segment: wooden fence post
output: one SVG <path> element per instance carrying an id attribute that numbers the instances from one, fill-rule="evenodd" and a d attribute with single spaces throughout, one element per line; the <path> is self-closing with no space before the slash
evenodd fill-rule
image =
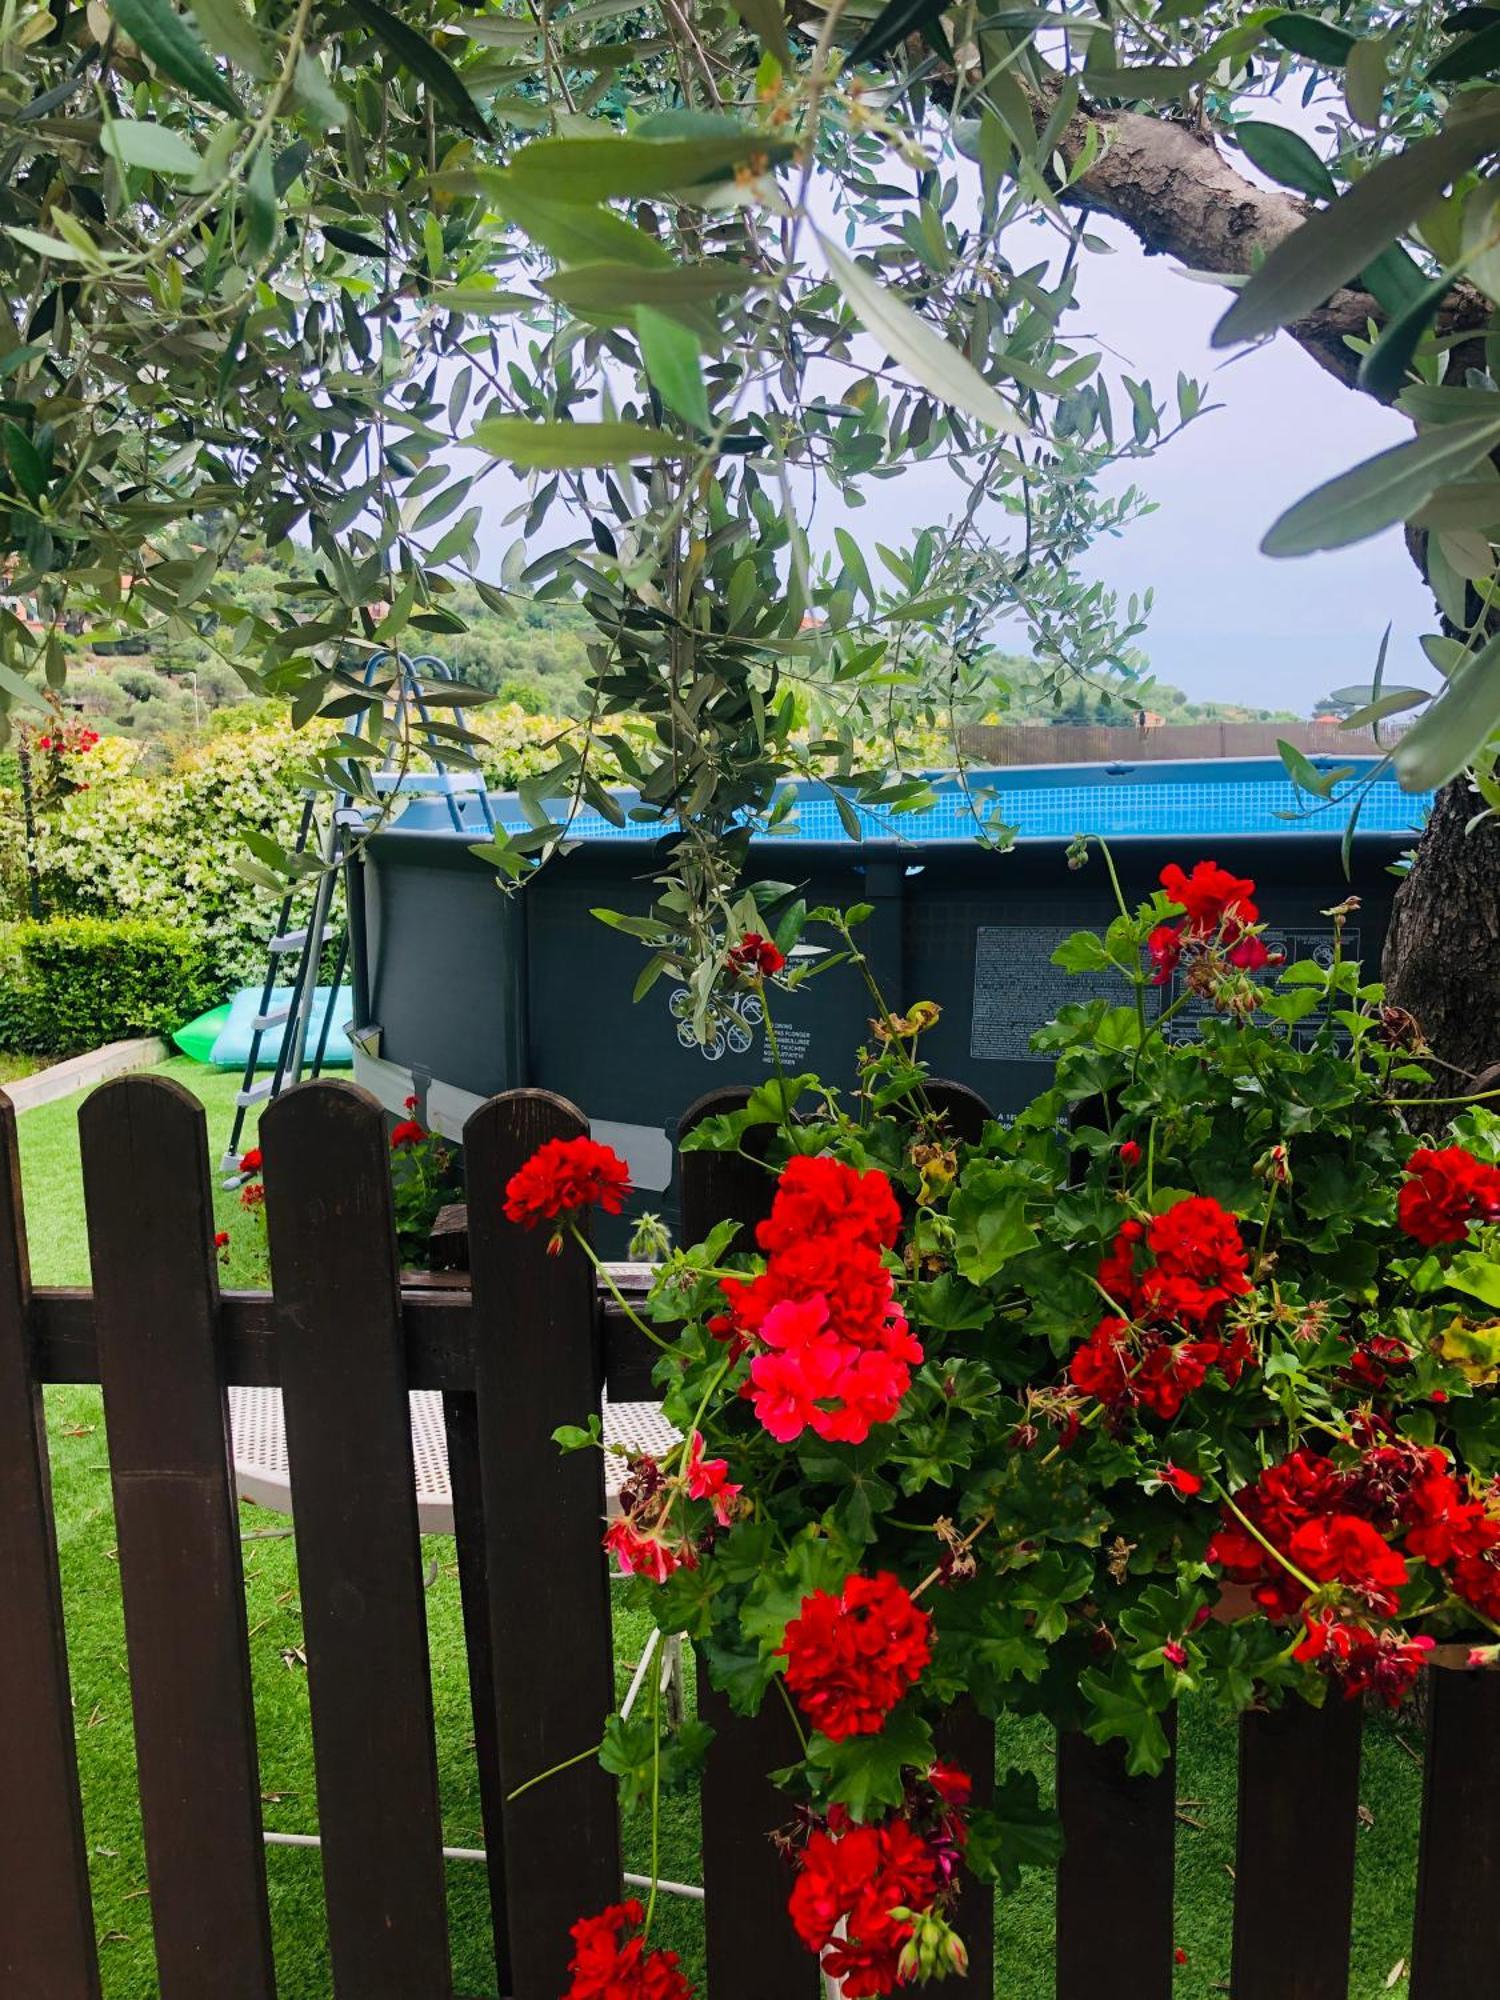
<path id="1" fill-rule="evenodd" d="M 194 2000 L 209 1985 L 227 2000 L 266 2000 L 275 1993 L 239 1528 L 229 1457 L 226 1397 L 215 1343 L 219 1297 L 208 1148 L 203 1108 L 184 1088 L 166 1079 L 127 1075 L 94 1091 L 82 1105 L 79 1118 L 100 1372 L 108 1437 L 158 1984 L 164 2000 Z"/>
<path id="2" fill-rule="evenodd" d="M 32 1368 L 31 1289 L 13 1107 L 0 1091 L 0 1766 L 5 1804 L 0 1813 L 0 1990 L 8 2000 L 98 2000 L 100 1986 L 78 1777 L 42 1396 Z"/>
<path id="3" fill-rule="evenodd" d="M 452 1993 L 432 1698 L 388 1147 L 382 1110 L 369 1094 L 348 1082 L 320 1080 L 297 1084 L 269 1106 L 260 1128 L 279 1332 L 278 1342 L 309 1680 L 330 1949 L 338 2000 L 445 2000 Z"/>
<path id="4" fill-rule="evenodd" d="M 1056 2000 L 1170 2000 L 1173 1982 L 1173 1902 L 1176 1759 L 1155 1777 L 1127 1777 L 1123 1745 L 1114 1741 L 1101 1746 L 1080 1733 L 1063 1733 L 1058 1740 L 1057 1801 L 1066 1845 L 1059 1865 L 1056 1906 Z M 1169 1732 L 1175 1738 L 1175 1717 Z"/>
<path id="5" fill-rule="evenodd" d="M 1235 2000 L 1347 2000 L 1357 1838 L 1362 1707 L 1331 1690 L 1321 1710 L 1290 1696 L 1277 1711 L 1245 1713 L 1240 1726 L 1234 1933 L 1231 1984 Z"/>
<path id="6" fill-rule="evenodd" d="M 1429 1699 L 1410 2000 L 1454 2000 L 1493 1993 L 1500 1964 L 1500 1839 L 1496 1833 L 1496 1803 L 1500 1798 L 1500 1673 L 1433 1669 L 1428 1674 Z"/>
<path id="7" fill-rule="evenodd" d="M 592 1265 L 573 1242 L 549 1256 L 547 1228 L 529 1230 L 506 1221 L 501 1208 L 508 1179 L 543 1142 L 587 1133 L 581 1113 L 550 1093 L 523 1089 L 491 1100 L 472 1115 L 464 1134 L 474 1325 L 474 1360 L 500 1774 L 505 1790 L 504 1855 L 514 2000 L 554 2000 L 567 1988 L 571 1923 L 618 1900 L 622 1875 L 615 1784 L 590 1753 L 615 1702 L 608 1569 L 602 1547 L 605 1507 L 602 1457 L 593 1451 L 561 1456 L 551 1435 L 562 1424 L 584 1425 L 601 1404 L 603 1373 Z M 571 1767 L 530 1786 L 553 1767 L 577 1759 Z"/>
<path id="8" fill-rule="evenodd" d="M 800 1752 L 791 1722 L 779 1700 L 767 1699 L 753 1719 L 734 1714 L 725 1696 L 713 1688 L 700 1661 L 697 1679 L 699 1713 L 717 1732 L 707 1754 L 702 1781 L 702 1835 L 708 1974 L 712 2000 L 814 2000 L 821 1990 L 817 1962 L 799 1941 L 785 1910 L 793 1878 L 771 1838 L 789 1819 L 788 1800 L 770 1783 L 767 1773 L 797 1760 Z M 753 1225 L 768 1212 L 774 1185 L 770 1176 L 740 1155 L 688 1151 L 680 1155 L 683 1241 L 700 1242 L 718 1222 L 731 1217 L 745 1225 L 738 1247 L 753 1249 Z M 749 1093 L 742 1086 L 714 1093 L 696 1102 L 679 1120 L 679 1142 L 707 1117 L 741 1107 Z"/>

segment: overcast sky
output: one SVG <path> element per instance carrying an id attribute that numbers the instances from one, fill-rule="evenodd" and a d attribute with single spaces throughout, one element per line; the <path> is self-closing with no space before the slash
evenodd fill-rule
<path id="1" fill-rule="evenodd" d="M 1334 381 L 1284 335 L 1255 351 L 1227 359 L 1210 348 L 1210 335 L 1230 296 L 1223 288 L 1189 278 L 1164 258 L 1147 258 L 1123 228 L 1098 221 L 1090 229 L 1115 245 L 1113 254 L 1083 254 L 1076 310 L 1062 328 L 1085 349 L 1094 337 L 1109 349 L 1106 366 L 1113 386 L 1123 371 L 1148 380 L 1170 408 L 1179 369 L 1202 382 L 1215 409 L 1152 457 L 1123 467 L 1117 484 L 1137 484 L 1156 504 L 1156 510 L 1098 546 L 1083 567 L 1125 596 L 1152 588 L 1156 600 L 1148 631 L 1138 643 L 1156 676 L 1195 697 L 1234 700 L 1305 714 L 1330 689 L 1370 682 L 1383 630 L 1393 625 L 1386 683 L 1436 684 L 1416 639 L 1436 626 L 1432 603 L 1396 530 L 1349 551 L 1277 562 L 1259 554 L 1259 542 L 1275 517 L 1314 485 L 1412 433 L 1403 419 Z M 824 494 L 813 529 L 815 547 L 829 547 L 838 521 L 865 537 L 877 511 L 884 539 L 898 542 L 925 523 L 951 518 L 956 506 L 953 482 L 935 467 L 912 466 L 896 481 L 871 488 L 870 509 L 850 512 Z M 503 520 L 524 490 L 509 471 L 492 465 L 475 497 L 486 505 L 480 540 L 485 572 L 493 576 L 518 529 Z M 531 556 L 574 530 L 558 518 L 527 550 Z M 1307 114 L 1286 120 L 1311 130 Z M 478 463 L 459 452 L 454 465 Z"/>
<path id="2" fill-rule="evenodd" d="M 1395 531 L 1348 551 L 1277 562 L 1259 554 L 1259 539 L 1279 512 L 1323 479 L 1411 434 L 1409 424 L 1364 396 L 1346 390 L 1306 357 L 1287 336 L 1229 362 L 1208 343 L 1228 294 L 1182 275 L 1163 258 L 1148 259 L 1122 229 L 1108 230 L 1116 254 L 1089 258 L 1082 270 L 1079 319 L 1162 391 L 1181 369 L 1207 384 L 1210 401 L 1222 403 L 1136 471 L 1135 480 L 1158 504 L 1156 511 L 1098 549 L 1091 571 L 1124 592 L 1154 585 L 1157 603 L 1144 645 L 1157 675 L 1198 696 L 1236 698 L 1305 712 L 1329 688 L 1369 681 L 1385 624 L 1395 624 L 1386 678 L 1425 685 L 1435 680 L 1416 644 L 1419 632 L 1435 629 L 1432 602 Z"/>

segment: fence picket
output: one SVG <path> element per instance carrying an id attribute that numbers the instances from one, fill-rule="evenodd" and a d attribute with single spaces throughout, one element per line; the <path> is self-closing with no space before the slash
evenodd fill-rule
<path id="1" fill-rule="evenodd" d="M 1410 2000 L 1450 2000 L 1493 1993 L 1500 1959 L 1500 1841 L 1495 1834 L 1495 1807 L 1500 1794 L 1500 1674 L 1433 1669 L 1428 1675 L 1429 1699 Z"/>
<path id="2" fill-rule="evenodd" d="M 1058 1742 L 1057 1801 L 1066 1843 L 1058 1872 L 1056 1911 L 1056 2000 L 1094 2000 L 1106 1992 L 1114 2000 L 1169 2000 L 1173 1982 L 1173 1891 L 1175 1807 L 1175 1759 L 1156 1777 L 1127 1777 L 1122 1744 L 1098 1745 L 1079 1733 L 1063 1733 Z"/>
<path id="3" fill-rule="evenodd" d="M 208 1146 L 203 1108 L 184 1088 L 166 1079 L 127 1075 L 98 1089 L 81 1106 L 79 1124 L 101 1379 L 108 1436 L 147 1870 L 159 1985 L 163 2000 L 200 1995 L 208 1978 L 228 2000 L 261 2000 L 275 1993 L 239 1528 L 229 1457 L 226 1399 L 216 1347 L 218 1287 Z"/>
<path id="4" fill-rule="evenodd" d="M 799 1753 L 790 1720 L 780 1702 L 769 1697 L 753 1719 L 735 1715 L 722 1695 L 713 1690 L 700 1662 L 698 1677 L 698 1711 L 717 1731 L 706 1758 L 702 1786 L 702 1827 L 708 1978 L 713 2000 L 763 2000 L 766 1994 L 811 2000 L 821 1990 L 816 1962 L 799 1941 L 785 1912 L 792 1877 L 771 1837 L 788 1822 L 788 1802 L 768 1781 L 766 1773 L 795 1760 Z M 683 1238 L 688 1245 L 703 1240 L 718 1222 L 731 1217 L 745 1224 L 737 1248 L 753 1248 L 752 1226 L 768 1212 L 774 1185 L 770 1176 L 740 1155 L 686 1151 L 680 1157 Z M 750 1093 L 735 1086 L 700 1098 L 679 1120 L 678 1143 L 706 1118 L 740 1108 Z"/>
<path id="5" fill-rule="evenodd" d="M 1291 1698 L 1277 1711 L 1247 1714 L 1241 1719 L 1232 1987 L 1236 2000 L 1347 2000 L 1357 1835 L 1362 1714 L 1359 1705 L 1332 1694 L 1320 1710 Z"/>
<path id="6" fill-rule="evenodd" d="M 608 1572 L 601 1541 L 605 1508 L 602 1457 L 592 1450 L 560 1457 L 551 1435 L 562 1424 L 583 1425 L 600 1406 L 604 1371 L 590 1263 L 573 1243 L 549 1256 L 546 1229 L 528 1231 L 503 1219 L 501 1203 L 509 1177 L 547 1139 L 577 1137 L 588 1129 L 575 1108 L 543 1091 L 519 1091 L 489 1101 L 469 1119 L 464 1136 L 475 1335 L 474 1356 L 501 1779 L 508 1794 L 596 1745 L 614 1696 Z M 505 1801 L 505 1866 L 514 2000 L 554 2000 L 567 1986 L 571 1923 L 619 1899 L 621 1869 L 615 1784 L 589 1753 L 582 1760 Z"/>
<path id="7" fill-rule="evenodd" d="M 261 1126 L 271 1257 L 280 1318 L 279 1349 L 308 1670 L 330 1948 L 338 2000 L 447 2000 L 451 1985 L 433 1714 L 392 1200 L 384 1119 L 373 1097 L 347 1082 L 322 1080 L 297 1084 L 269 1107 Z"/>
<path id="8" fill-rule="evenodd" d="M 0 1761 L 6 1805 L 0 1812 L 0 1991 L 10 2000 L 98 2000 L 100 1986 L 77 1767 L 42 1396 L 32 1365 L 31 1287 L 13 1107 L 0 1091 L 0 1607 Z"/>

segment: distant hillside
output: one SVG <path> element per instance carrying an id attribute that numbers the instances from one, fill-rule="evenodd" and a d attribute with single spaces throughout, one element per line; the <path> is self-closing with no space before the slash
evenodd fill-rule
<path id="1" fill-rule="evenodd" d="M 71 672 L 69 692 L 96 726 L 113 733 L 172 739 L 203 734 L 216 710 L 258 699 L 213 647 L 211 623 L 199 639 L 153 637 L 99 644 Z M 471 627 L 437 647 L 462 678 L 536 714 L 567 716 L 583 712 L 592 624 L 577 603 L 517 599 L 511 616 L 495 612 L 470 588 L 459 588 L 450 602 Z M 1025 656 L 997 657 L 993 687 L 965 720 L 1048 725 L 1133 725 L 1143 713 L 1164 723 L 1296 719 L 1247 705 L 1192 701 L 1174 685 L 1146 681 L 1132 703 L 1107 688 L 1072 687 L 1054 695 L 1040 669 Z M 215 588 L 262 613 L 272 613 L 285 582 L 311 561 L 303 551 L 291 551 L 220 572 Z"/>

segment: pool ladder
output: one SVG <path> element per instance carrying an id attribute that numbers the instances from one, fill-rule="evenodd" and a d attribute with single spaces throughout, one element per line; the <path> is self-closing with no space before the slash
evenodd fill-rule
<path id="1" fill-rule="evenodd" d="M 228 1144 L 219 1169 L 236 1184 L 248 1113 L 305 1076 L 320 1075 L 349 956 L 347 865 L 369 823 L 369 809 L 350 788 L 333 794 L 325 820 L 319 818 L 318 803 L 331 795 L 305 790 L 292 856 L 317 855 L 316 885 L 306 922 L 295 923 L 305 875 L 299 872 L 289 880 L 267 948 L 267 962 Z M 452 669 L 438 657 L 387 650 L 372 655 L 362 676 L 368 688 L 387 667 L 393 676 L 384 700 L 402 722 L 381 771 L 372 775 L 385 814 L 397 801 L 426 796 L 445 798 L 454 829 L 481 831 L 465 817 L 464 800 L 477 800 L 483 830 L 494 837 L 495 825 L 483 773 L 449 768 L 431 712 L 446 705 L 442 685 L 455 679 Z M 327 947 L 337 937 L 327 1004 L 309 1056 L 320 972 Z M 410 734 L 418 738 L 432 768 L 414 771 L 398 763 L 398 747 Z M 265 1077 L 259 1075 L 264 1037 L 283 1029 L 275 1063 Z M 289 960 L 296 960 L 288 999 L 278 999 L 278 977 Z M 348 733 L 363 735 L 371 712 L 367 707 Z M 346 905 L 335 930 L 336 904 L 342 883 Z"/>

